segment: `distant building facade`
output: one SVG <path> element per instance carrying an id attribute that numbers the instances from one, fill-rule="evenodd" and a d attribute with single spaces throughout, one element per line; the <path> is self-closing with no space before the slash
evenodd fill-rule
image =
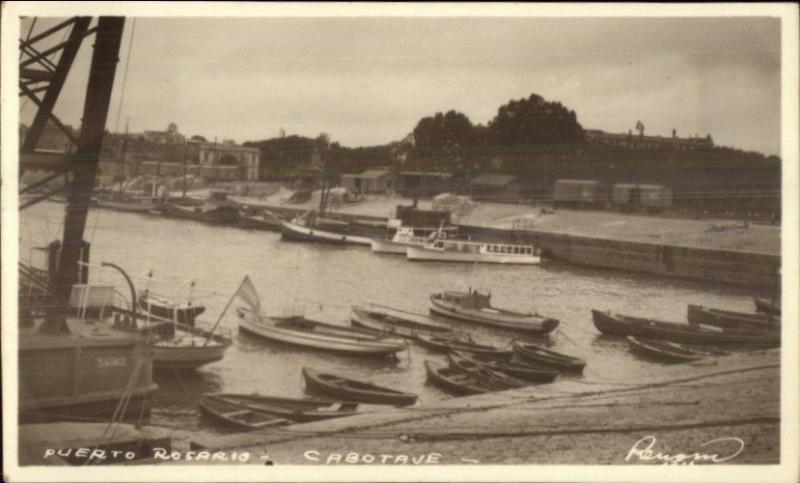
<path id="1" fill-rule="evenodd" d="M 151 143 L 160 144 L 183 144 L 186 140 L 185 136 L 178 132 L 178 126 L 174 123 L 170 123 L 165 131 L 161 131 L 145 130 L 143 133 L 144 138 Z"/>
<path id="2" fill-rule="evenodd" d="M 654 136 L 644 135 L 642 130 L 637 135 L 630 131 L 627 133 L 610 133 L 600 130 L 593 130 L 585 129 L 586 142 L 590 144 L 612 146 L 635 150 L 657 150 L 661 149 L 682 150 L 709 149 L 714 147 L 714 142 L 710 135 L 703 137 L 695 137 L 683 138 L 677 137 L 675 129 L 673 130 L 672 137 Z"/>
<path id="3" fill-rule="evenodd" d="M 394 177 L 390 171 L 385 169 L 371 169 L 358 174 L 344 174 L 340 176 L 340 182 L 341 186 L 352 190 L 355 192 L 365 194 L 384 194 L 394 190 Z"/>
<path id="4" fill-rule="evenodd" d="M 482 174 L 472 179 L 469 184 L 470 188 L 470 194 L 473 200 L 504 202 L 515 202 L 520 200 L 522 187 L 520 180 L 516 177 L 511 175 L 495 174 Z"/>
<path id="5" fill-rule="evenodd" d="M 453 191 L 455 184 L 454 176 L 452 173 L 436 172 L 405 171 L 398 173 L 396 184 L 397 192 L 403 196 L 410 197 L 430 197 L 440 193 Z"/>
<path id="6" fill-rule="evenodd" d="M 194 153 L 193 157 L 200 166 L 208 168 L 234 168 L 238 170 L 239 174 L 237 178 L 241 180 L 252 181 L 258 180 L 259 176 L 260 160 L 260 152 L 259 148 L 241 146 L 230 140 L 224 140 L 221 144 L 205 142 L 190 142 L 189 144 L 194 146 Z"/>

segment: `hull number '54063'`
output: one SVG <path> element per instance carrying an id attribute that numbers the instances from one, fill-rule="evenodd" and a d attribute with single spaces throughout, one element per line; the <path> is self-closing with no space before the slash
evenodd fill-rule
<path id="1" fill-rule="evenodd" d="M 99 357 L 97 359 L 96 368 L 110 368 L 127 367 L 127 359 L 124 357 Z"/>

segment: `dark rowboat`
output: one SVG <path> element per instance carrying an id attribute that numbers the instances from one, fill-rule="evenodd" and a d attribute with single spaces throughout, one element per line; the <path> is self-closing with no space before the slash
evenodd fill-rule
<path id="1" fill-rule="evenodd" d="M 429 336 L 417 334 L 414 339 L 426 348 L 439 352 L 446 353 L 455 350 L 468 353 L 477 358 L 482 359 L 491 359 L 509 362 L 514 353 L 510 350 L 497 348 L 493 346 L 477 344 L 473 342 L 459 341 L 452 338 Z"/>
<path id="2" fill-rule="evenodd" d="M 630 344 L 632 350 L 649 358 L 655 359 L 664 362 L 692 362 L 700 360 L 708 356 L 706 354 L 700 353 L 675 343 L 642 339 L 631 336 L 626 338 Z"/>
<path id="3" fill-rule="evenodd" d="M 780 331 L 776 330 L 765 331 L 761 330 L 755 331 L 751 330 L 696 327 L 686 324 L 659 321 L 648 319 L 627 316 L 610 312 L 604 312 L 593 310 L 593 320 L 596 327 L 604 334 L 622 336 L 633 336 L 653 340 L 664 340 L 674 342 L 697 344 L 737 345 L 752 347 L 776 347 L 781 345 Z"/>
<path id="4" fill-rule="evenodd" d="M 534 344 L 526 343 L 515 341 L 512 345 L 514 356 L 520 360 L 565 372 L 573 372 L 582 373 L 587 361 L 576 357 L 570 356 L 556 352 Z"/>
<path id="5" fill-rule="evenodd" d="M 162 207 L 162 211 L 169 217 L 191 220 L 214 224 L 229 224 L 231 225 L 238 224 L 239 218 L 239 212 L 236 207 L 228 206 L 208 206 L 204 205 L 200 206 L 182 206 L 171 203 L 165 203 Z"/>
<path id="6" fill-rule="evenodd" d="M 229 394 L 216 394 L 207 396 L 207 399 L 248 410 L 264 413 L 296 422 L 307 422 L 318 421 L 359 414 L 357 403 L 314 399 L 287 398 L 257 395 Z"/>
<path id="7" fill-rule="evenodd" d="M 489 368 L 507 374 L 516 378 L 535 383 L 548 383 L 554 381 L 559 374 L 559 372 L 540 367 L 536 367 L 531 365 L 518 363 L 503 362 L 491 360 L 485 360 L 479 361 L 462 352 L 455 351 L 451 353 L 467 358 L 470 358 L 479 362 Z"/>
<path id="8" fill-rule="evenodd" d="M 491 295 L 487 292 L 470 289 L 468 293 L 452 291 L 438 293 L 430 296 L 431 312 L 446 317 L 534 335 L 541 335 L 549 333 L 559 325 L 558 320 L 533 313 L 527 314 L 494 307 L 489 303 Z"/>
<path id="9" fill-rule="evenodd" d="M 460 355 L 455 352 L 449 352 L 448 357 L 451 367 L 455 367 L 478 377 L 484 378 L 499 386 L 509 389 L 520 388 L 530 384 L 526 381 L 522 380 L 491 368 L 474 359 Z"/>
<path id="10" fill-rule="evenodd" d="M 286 425 L 290 424 L 289 420 L 266 413 L 250 409 L 242 408 L 241 406 L 212 398 L 206 397 L 201 400 L 198 404 L 200 410 L 202 414 L 224 425 L 253 430 Z"/>
<path id="11" fill-rule="evenodd" d="M 756 310 L 759 312 L 781 316 L 781 305 L 780 300 L 773 300 L 765 298 L 759 297 L 754 297 L 754 302 Z"/>
<path id="12" fill-rule="evenodd" d="M 430 319 L 420 314 L 414 314 L 389 308 L 370 307 L 353 307 L 351 314 L 351 323 L 355 326 L 386 334 L 390 334 L 408 338 L 412 338 L 417 334 L 446 336 L 452 332 L 452 328 L 442 325 L 436 324 Z"/>
<path id="13" fill-rule="evenodd" d="M 311 392 L 317 393 L 343 401 L 352 401 L 375 404 L 384 404 L 400 406 L 413 405 L 419 397 L 414 394 L 402 392 L 373 384 L 324 373 L 304 367 L 302 371 L 307 389 Z"/>
<path id="14" fill-rule="evenodd" d="M 503 390 L 505 389 L 483 378 L 477 377 L 470 373 L 457 368 L 443 366 L 426 360 L 424 363 L 428 381 L 437 386 L 451 393 L 458 395 L 467 395 L 480 394 Z"/>
<path id="15" fill-rule="evenodd" d="M 768 314 L 753 314 L 710 308 L 689 304 L 687 311 L 687 316 L 688 320 L 691 325 L 710 325 L 726 328 L 759 329 L 775 329 L 780 327 L 780 317 Z"/>

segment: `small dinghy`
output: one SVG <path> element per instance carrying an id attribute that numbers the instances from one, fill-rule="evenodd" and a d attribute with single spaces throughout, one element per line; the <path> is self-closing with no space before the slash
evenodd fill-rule
<path id="1" fill-rule="evenodd" d="M 527 364 L 504 362 L 489 360 L 479 361 L 473 358 L 468 354 L 457 351 L 451 352 L 463 358 L 468 358 L 479 362 L 489 368 L 529 382 L 538 383 L 547 383 L 552 382 L 558 377 L 559 372 L 541 367 L 537 367 Z"/>
<path id="2" fill-rule="evenodd" d="M 633 351 L 643 356 L 663 362 L 677 363 L 684 362 L 692 362 L 716 355 L 724 355 L 727 353 L 721 351 L 711 352 L 704 350 L 698 350 L 676 343 L 652 340 L 642 339 L 630 335 L 627 339 Z"/>
<path id="3" fill-rule="evenodd" d="M 480 359 L 491 359 L 509 362 L 514 353 L 511 350 L 503 349 L 488 345 L 477 344 L 471 341 L 460 341 L 453 338 L 440 337 L 417 334 L 414 339 L 425 347 L 434 351 L 446 353 L 454 350 L 469 353 L 474 357 Z"/>
<path id="4" fill-rule="evenodd" d="M 755 296 L 754 301 L 755 307 L 757 312 L 765 313 L 780 316 L 781 314 L 781 300 L 770 299 L 762 297 Z"/>
<path id="5" fill-rule="evenodd" d="M 291 424 L 289 420 L 266 413 L 250 409 L 243 408 L 238 405 L 208 397 L 204 397 L 198 404 L 200 410 L 202 414 L 217 422 L 227 426 L 254 430 Z"/>
<path id="6" fill-rule="evenodd" d="M 359 414 L 358 410 L 358 403 L 313 399 L 274 397 L 255 394 L 250 395 L 226 393 L 222 394 L 208 395 L 206 399 L 238 407 L 243 410 L 248 410 L 263 413 L 297 422 L 307 422 L 318 421 Z"/>
<path id="7" fill-rule="evenodd" d="M 781 319 L 778 315 L 759 313 L 747 313 L 711 308 L 689 304 L 687 311 L 687 318 L 690 325 L 708 325 L 726 328 L 733 328 L 757 330 L 779 330 L 781 325 Z"/>
<path id="8" fill-rule="evenodd" d="M 417 334 L 445 336 L 452 333 L 452 329 L 444 325 L 437 324 L 422 314 L 415 314 L 395 309 L 373 306 L 353 307 L 351 314 L 351 325 L 385 334 L 390 334 L 408 338 L 412 338 Z"/>
<path id="9" fill-rule="evenodd" d="M 491 368 L 472 358 L 462 356 L 453 351 L 447 354 L 451 367 L 455 367 L 478 377 L 485 378 L 493 383 L 508 389 L 521 388 L 530 384 L 526 381 L 522 380 Z"/>
<path id="10" fill-rule="evenodd" d="M 467 395 L 480 394 L 504 390 L 506 389 L 484 378 L 479 377 L 458 368 L 449 367 L 426 360 L 424 363 L 428 381 L 437 386 L 451 393 L 458 395 Z"/>
<path id="11" fill-rule="evenodd" d="M 405 406 L 414 404 L 419 396 L 410 393 L 406 393 L 369 383 L 321 372 L 304 367 L 302 373 L 306 384 L 306 388 L 311 392 L 317 393 L 343 401 L 354 401 L 364 403 L 393 405 L 398 406 Z"/>
<path id="12" fill-rule="evenodd" d="M 586 364 L 585 360 L 553 351 L 535 344 L 526 343 L 515 341 L 512 345 L 514 356 L 523 361 L 557 370 L 563 372 L 571 372 L 582 373 Z"/>

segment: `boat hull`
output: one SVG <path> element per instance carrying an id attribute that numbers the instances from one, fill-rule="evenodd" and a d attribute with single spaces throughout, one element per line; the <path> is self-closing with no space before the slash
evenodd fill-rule
<path id="1" fill-rule="evenodd" d="M 422 323 L 412 320 L 406 319 L 400 316 L 392 316 L 390 311 L 374 311 L 364 308 L 353 308 L 351 315 L 351 323 L 355 326 L 374 331 L 383 334 L 389 334 L 409 338 L 413 338 L 419 334 L 445 336 L 452 333 L 452 329 L 448 327 Z"/>
<path id="2" fill-rule="evenodd" d="M 372 252 L 376 253 L 389 254 L 406 255 L 408 244 L 396 242 L 389 240 L 377 240 L 373 239 L 371 242 L 371 248 Z"/>
<path id="3" fill-rule="evenodd" d="M 239 330 L 249 334 L 267 339 L 272 341 L 305 348 L 351 355 L 382 357 L 393 355 L 405 349 L 405 344 L 377 337 L 369 338 L 365 336 L 361 339 L 355 337 L 335 337 L 322 334 L 308 333 L 280 328 L 274 324 L 275 319 L 259 317 L 257 321 L 252 312 L 240 312 Z"/>
<path id="4" fill-rule="evenodd" d="M 698 361 L 704 358 L 704 356 L 687 350 L 683 350 L 675 347 L 671 347 L 662 342 L 639 339 L 630 335 L 627 339 L 630 345 L 631 350 L 647 358 L 667 363 L 681 363 Z"/>
<path id="5" fill-rule="evenodd" d="M 135 203 L 119 201 L 97 199 L 96 206 L 100 208 L 113 210 L 137 213 L 148 213 L 152 210 L 158 208 L 159 204 L 157 203 Z"/>
<path id="6" fill-rule="evenodd" d="M 413 261 L 428 261 L 451 262 L 474 263 L 488 263 L 514 265 L 537 265 L 541 263 L 541 257 L 533 255 L 518 255 L 507 257 L 496 255 L 477 253 L 466 253 L 451 251 L 442 251 L 416 246 L 408 246 L 406 250 L 407 259 Z"/>
<path id="7" fill-rule="evenodd" d="M 435 365 L 429 361 L 425 361 L 424 365 L 426 370 L 427 380 L 438 387 L 454 395 L 468 395 L 483 394 L 504 389 L 495 386 L 490 383 L 462 370 Z"/>
<path id="8" fill-rule="evenodd" d="M 204 210 L 198 207 L 183 207 L 175 205 L 171 203 L 167 203 L 162 206 L 164 214 L 170 217 L 190 220 L 213 224 L 237 225 L 239 221 L 239 213 L 237 209 L 233 207 L 220 207 Z"/>
<path id="9" fill-rule="evenodd" d="M 483 311 L 466 308 L 456 303 L 444 300 L 436 294 L 430 296 L 431 309 L 432 313 L 446 317 L 519 332 L 535 335 L 544 335 L 553 331 L 559 324 L 558 320 L 536 316 L 513 316 L 501 313 L 493 314 L 488 314 Z"/>
<path id="10" fill-rule="evenodd" d="M 281 221 L 281 239 L 286 241 L 309 242 L 313 242 L 348 245 L 349 244 L 367 246 L 371 245 L 371 240 L 366 237 L 343 234 L 307 227 L 286 221 Z"/>
<path id="11" fill-rule="evenodd" d="M 703 324 L 726 328 L 741 328 L 772 329 L 780 327 L 780 317 L 767 314 L 750 314 L 709 308 L 690 304 L 687 309 L 687 318 L 690 324 L 695 325 Z"/>
<path id="12" fill-rule="evenodd" d="M 336 384 L 334 379 L 340 379 L 346 383 L 351 382 L 357 385 L 361 382 L 320 373 L 304 367 L 302 372 L 307 389 L 311 392 L 343 401 L 351 401 L 363 403 L 402 406 L 413 405 L 417 400 L 419 396 L 409 393 L 403 393 L 371 384 L 364 384 L 371 387 L 356 387 L 352 384 Z"/>
<path id="13" fill-rule="evenodd" d="M 583 360 L 578 358 L 557 353 L 537 346 L 515 342 L 512 345 L 514 356 L 524 361 L 537 365 L 563 372 L 582 373 L 587 363 Z"/>

